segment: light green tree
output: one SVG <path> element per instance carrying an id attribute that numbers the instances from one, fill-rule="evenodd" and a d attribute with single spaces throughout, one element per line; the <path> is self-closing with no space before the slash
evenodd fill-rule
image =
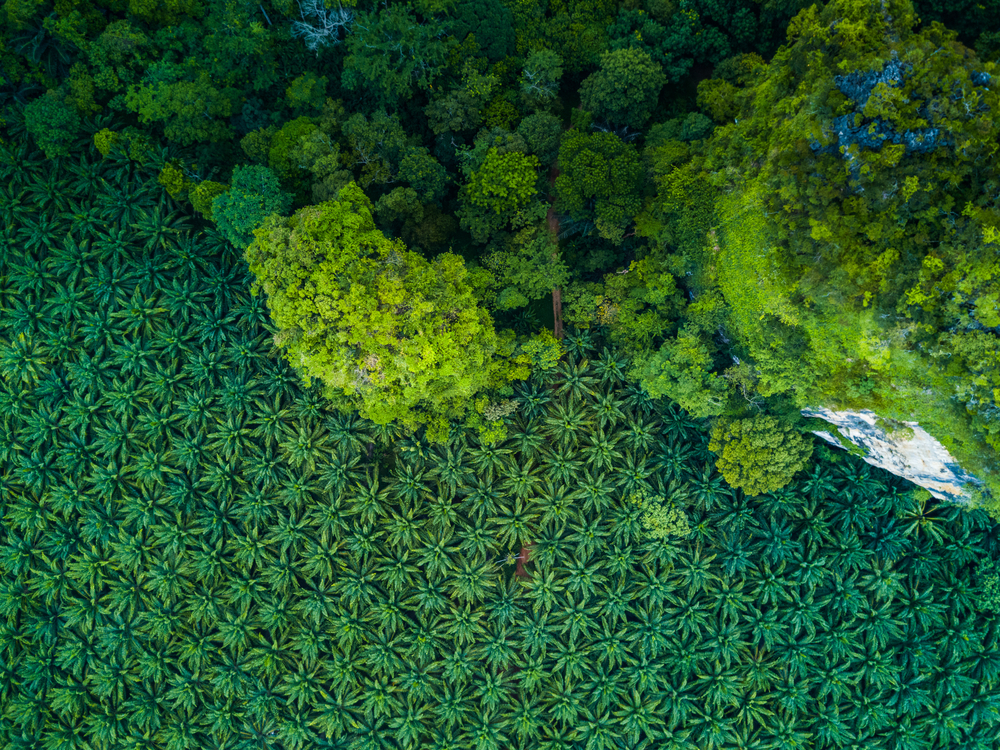
<path id="1" fill-rule="evenodd" d="M 323 382 L 329 394 L 357 407 L 363 416 L 382 424 L 397 420 L 410 429 L 428 423 L 439 428 L 444 420 L 464 415 L 476 394 L 505 379 L 502 351 L 513 349 L 510 342 L 497 335 L 489 314 L 477 304 L 472 279 L 460 256 L 445 252 L 430 261 L 407 249 L 400 240 L 390 240 L 375 227 L 370 200 L 353 182 L 341 189 L 337 200 L 301 209 L 289 218 L 270 216 L 245 254 L 256 280 L 254 290 L 265 292 L 280 344 L 289 360 L 306 378 Z"/>
<path id="2" fill-rule="evenodd" d="M 491 147 L 480 167 L 473 172 L 469 182 L 462 191 L 463 207 L 459 214 L 463 228 L 470 232 L 476 242 L 486 242 L 492 234 L 509 225 L 523 225 L 533 219 L 542 218 L 538 211 L 526 213 L 537 193 L 536 183 L 539 164 L 538 158 L 515 151 L 502 153 L 495 147 Z"/>
<path id="3" fill-rule="evenodd" d="M 793 428 L 774 417 L 761 415 L 749 418 L 719 421 L 712 431 L 709 449 L 718 455 L 716 465 L 728 483 L 750 495 L 757 495 L 777 490 L 789 483 L 794 475 L 805 467 L 813 451 L 813 443 Z"/>
<path id="4" fill-rule="evenodd" d="M 697 330 L 682 329 L 676 337 L 669 339 L 657 350 L 637 356 L 631 375 L 641 382 L 646 390 L 654 397 L 665 396 L 676 401 L 687 411 L 699 418 L 719 415 L 724 411 L 727 399 L 728 382 L 713 371 L 714 363 L 712 352 Z"/>
<path id="5" fill-rule="evenodd" d="M 149 72 L 140 84 L 129 87 L 125 100 L 127 108 L 137 114 L 141 123 L 157 122 L 162 124 L 164 136 L 182 145 L 190 145 L 201 141 L 216 142 L 230 138 L 233 132 L 226 120 L 237 111 L 241 93 L 234 88 L 218 88 L 207 71 L 191 72 L 180 66 L 166 63 L 157 66 Z"/>
<path id="6" fill-rule="evenodd" d="M 640 520 L 648 538 L 657 540 L 664 539 L 671 536 L 685 538 L 691 534 L 691 528 L 686 513 L 673 501 L 668 499 L 662 495 L 654 494 L 647 490 L 631 493 L 628 501 L 640 507 L 642 513 Z"/>

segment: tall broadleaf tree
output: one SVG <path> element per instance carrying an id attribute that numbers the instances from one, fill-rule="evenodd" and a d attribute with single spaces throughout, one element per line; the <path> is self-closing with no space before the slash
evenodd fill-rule
<path id="1" fill-rule="evenodd" d="M 287 359 L 308 379 L 316 379 L 326 387 L 329 394 L 360 409 L 363 415 L 381 424 L 396 419 L 411 427 L 462 415 L 475 393 L 505 381 L 503 354 L 506 344 L 496 332 L 489 314 L 476 303 L 471 278 L 460 257 L 447 252 L 429 261 L 406 248 L 401 241 L 388 239 L 374 225 L 371 202 L 353 182 L 341 190 L 337 200 L 299 210 L 290 218 L 271 217 L 259 231 L 245 254 L 256 279 L 255 288 L 265 293 Z"/>

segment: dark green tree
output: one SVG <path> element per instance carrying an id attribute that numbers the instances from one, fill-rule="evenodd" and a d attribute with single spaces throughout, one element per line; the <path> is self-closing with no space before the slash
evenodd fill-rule
<path id="1" fill-rule="evenodd" d="M 52 159 L 61 156 L 69 155 L 74 141 L 80 132 L 82 122 L 78 112 L 59 90 L 50 90 L 27 105 L 24 111 L 25 127 L 48 158 Z"/>
<path id="2" fill-rule="evenodd" d="M 644 173 L 638 154 L 634 146 L 625 143 L 616 135 L 609 133 L 584 133 L 578 130 L 570 130 L 564 136 L 559 151 L 559 165 L 560 173 L 555 182 L 557 197 L 556 208 L 574 219 L 593 222 L 600 236 L 616 244 L 621 243 L 626 229 L 641 207 L 641 195 Z"/>
<path id="3" fill-rule="evenodd" d="M 449 47 L 444 27 L 439 23 L 421 20 L 407 5 L 390 5 L 378 11 L 358 13 L 346 42 L 348 54 L 344 61 L 342 80 L 345 87 L 372 96 L 378 105 L 393 109 L 399 102 L 411 98 L 416 87 L 427 91 L 443 70 Z"/>
<path id="4" fill-rule="evenodd" d="M 584 80 L 580 88 L 581 103 L 585 109 L 615 125 L 636 128 L 642 128 L 651 115 L 666 79 L 661 67 L 644 51 L 632 48 L 625 48 L 602 55 L 600 68 Z"/>
<path id="5" fill-rule="evenodd" d="M 268 167 L 254 166 L 239 166 L 234 170 L 229 189 L 212 199 L 212 217 L 225 237 L 236 247 L 245 249 L 253 240 L 255 231 L 271 214 L 286 214 L 291 207 L 291 196 L 282 191 L 277 176 Z"/>

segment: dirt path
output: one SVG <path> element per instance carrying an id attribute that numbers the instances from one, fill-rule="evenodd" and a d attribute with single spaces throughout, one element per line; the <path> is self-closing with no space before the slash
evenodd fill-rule
<path id="1" fill-rule="evenodd" d="M 525 569 L 525 564 L 530 561 L 530 545 L 523 546 L 516 558 L 516 562 L 515 577 L 523 579 L 527 579 L 531 577 L 531 573 Z"/>

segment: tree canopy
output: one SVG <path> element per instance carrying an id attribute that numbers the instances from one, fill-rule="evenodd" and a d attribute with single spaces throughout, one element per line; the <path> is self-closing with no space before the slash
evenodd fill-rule
<path id="1" fill-rule="evenodd" d="M 375 226 L 370 201 L 353 182 L 341 189 L 336 200 L 301 209 L 289 218 L 273 216 L 257 232 L 246 254 L 258 290 L 265 292 L 278 339 L 290 363 L 310 379 L 318 380 L 335 396 L 346 396 L 366 417 L 383 424 L 395 420 L 411 427 L 448 417 L 463 416 L 473 396 L 501 378 L 499 361 L 503 347 L 490 317 L 476 302 L 472 280 L 460 257 L 446 252 L 429 261 L 407 249 L 401 241 L 388 239 Z"/>
<path id="2" fill-rule="evenodd" d="M 580 88 L 581 102 L 586 109 L 615 125 L 641 128 L 650 117 L 666 79 L 661 67 L 643 50 L 629 47 L 607 53 L 602 56 L 600 68 L 583 81 Z"/>
<path id="3" fill-rule="evenodd" d="M 749 495 L 758 495 L 777 490 L 787 485 L 795 474 L 805 468 L 813 449 L 812 443 L 792 428 L 769 415 L 733 420 L 720 420 L 713 430 L 708 449 L 718 454 L 716 465 L 729 484 L 742 490 Z"/>

